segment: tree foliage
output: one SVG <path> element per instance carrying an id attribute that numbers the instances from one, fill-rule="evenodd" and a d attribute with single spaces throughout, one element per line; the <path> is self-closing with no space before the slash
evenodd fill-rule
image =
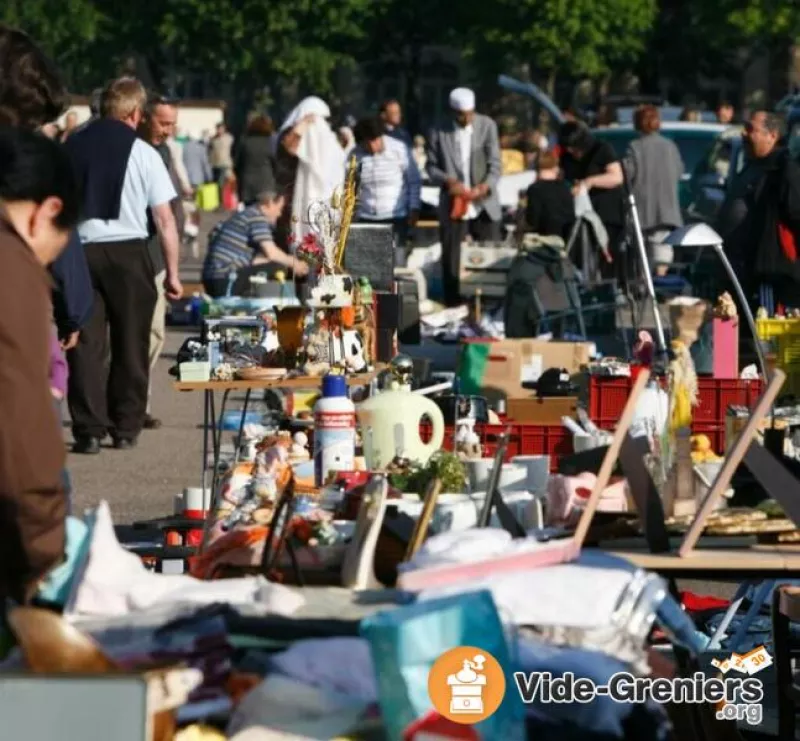
<path id="1" fill-rule="evenodd" d="M 97 39 L 101 31 L 103 16 L 91 0 L 70 0 L 66 2 L 59 0 L 1 0 L 0 5 L 0 22 L 26 31 L 52 56 L 60 61 L 67 68 L 85 68 L 89 62 L 86 56 L 86 51 Z"/>
<path id="2" fill-rule="evenodd" d="M 597 77 L 635 63 L 647 49 L 653 58 L 652 72 L 679 72 L 688 79 L 740 70 L 753 56 L 780 43 L 800 42 L 800 4 L 794 0 L 562 0 L 476 0 L 472 3 L 437 0 L 161 0 L 139 3 L 124 0 L 3 0 L 0 4 L 0 21 L 24 28 L 64 65 L 80 88 L 86 89 L 115 73 L 118 61 L 133 52 L 145 57 L 156 70 L 170 67 L 204 73 L 242 85 L 292 86 L 304 91 L 331 92 L 335 69 L 357 62 L 393 61 L 412 89 L 418 75 L 422 48 L 450 44 L 468 56 L 475 71 L 488 76 L 524 63 L 541 79 L 560 74 Z"/>
<path id="3" fill-rule="evenodd" d="M 644 48 L 657 11 L 657 0 L 569 0 L 497 0 L 477 5 L 472 24 L 475 31 L 470 45 L 473 58 L 478 65 L 490 60 L 498 69 L 517 63 L 528 63 L 534 69 L 551 74 L 566 71 L 577 75 L 600 76 L 620 64 L 633 61 Z"/>

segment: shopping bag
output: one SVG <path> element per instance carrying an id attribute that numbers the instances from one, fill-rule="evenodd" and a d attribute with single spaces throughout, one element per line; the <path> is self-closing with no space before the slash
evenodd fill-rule
<path id="1" fill-rule="evenodd" d="M 198 208 L 205 211 L 213 211 L 219 208 L 220 202 L 219 186 L 215 183 L 210 183 L 199 186 L 197 190 L 196 200 Z"/>
<path id="2" fill-rule="evenodd" d="M 429 692 L 428 681 L 431 669 L 439 657 L 449 650 L 460 647 L 471 647 L 491 656 L 500 664 L 505 681 L 505 694 L 496 712 L 473 726 L 482 739 L 521 740 L 525 738 L 523 707 L 514 682 L 511 652 L 491 594 L 486 590 L 418 603 L 410 606 L 376 614 L 362 621 L 361 634 L 369 641 L 380 697 L 382 717 L 386 725 L 388 738 L 401 739 L 405 729 L 434 708 Z M 454 665 L 453 674 L 463 668 Z"/>

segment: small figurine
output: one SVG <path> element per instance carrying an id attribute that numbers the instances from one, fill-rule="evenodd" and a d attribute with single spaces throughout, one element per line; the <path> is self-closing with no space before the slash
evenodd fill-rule
<path id="1" fill-rule="evenodd" d="M 737 309 L 734 301 L 728 292 L 724 292 L 718 299 L 714 309 L 714 316 L 717 318 L 729 320 L 733 320 L 737 318 Z"/>
<path id="2" fill-rule="evenodd" d="M 310 459 L 310 454 L 308 450 L 308 437 L 304 432 L 300 431 L 294 435 L 292 444 L 289 451 L 290 460 L 293 462 L 302 462 Z"/>
<path id="3" fill-rule="evenodd" d="M 232 381 L 234 377 L 234 371 L 233 366 L 227 363 L 222 363 L 215 368 L 212 375 L 213 380 L 225 382 Z"/>
<path id="4" fill-rule="evenodd" d="M 458 421 L 458 427 L 455 438 L 455 451 L 461 460 L 473 459 L 482 457 L 482 448 L 479 436 L 475 431 L 475 419 L 471 418 L 463 418 Z"/>
<path id="5" fill-rule="evenodd" d="M 768 310 L 762 306 L 757 310 L 755 319 L 759 320 L 765 320 L 769 318 Z"/>
<path id="6" fill-rule="evenodd" d="M 375 338 L 376 328 L 373 301 L 373 290 L 368 278 L 362 276 L 357 280 L 354 290 L 354 297 L 355 315 L 354 328 L 361 334 L 364 351 L 364 359 L 367 366 L 371 366 L 374 360 Z"/>

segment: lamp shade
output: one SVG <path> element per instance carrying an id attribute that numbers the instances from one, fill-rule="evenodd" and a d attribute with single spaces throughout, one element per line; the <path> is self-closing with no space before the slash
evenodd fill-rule
<path id="1" fill-rule="evenodd" d="M 665 243 L 673 246 L 694 247 L 702 247 L 717 246 L 723 243 L 722 237 L 712 228 L 704 223 L 696 223 L 681 227 L 671 232 L 665 240 Z"/>

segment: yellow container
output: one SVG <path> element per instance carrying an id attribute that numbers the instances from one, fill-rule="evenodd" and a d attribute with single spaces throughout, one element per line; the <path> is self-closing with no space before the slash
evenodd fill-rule
<path id="1" fill-rule="evenodd" d="M 205 211 L 213 211 L 219 208 L 220 202 L 220 194 L 218 185 L 215 183 L 203 184 L 197 188 L 196 199 L 198 208 Z"/>
<path id="2" fill-rule="evenodd" d="M 774 318 L 770 319 L 756 319 L 756 329 L 759 339 L 764 340 L 770 340 L 788 334 L 795 334 L 800 333 L 800 319 L 796 318 L 785 318 L 783 319 Z"/>

